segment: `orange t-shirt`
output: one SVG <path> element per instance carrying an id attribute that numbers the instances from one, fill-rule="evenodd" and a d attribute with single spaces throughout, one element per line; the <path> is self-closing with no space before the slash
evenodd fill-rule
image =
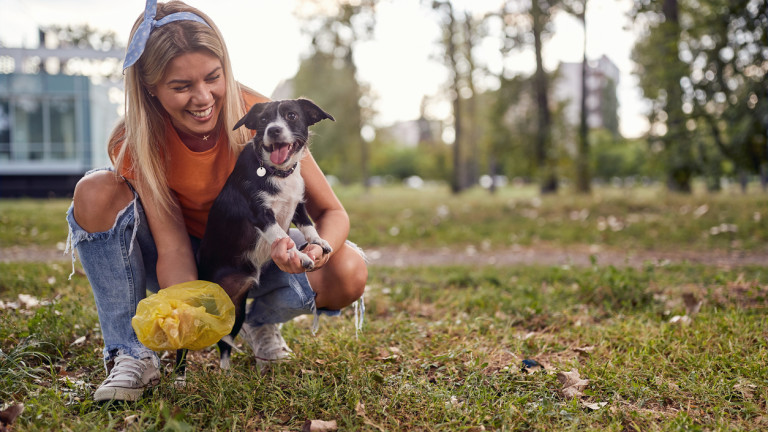
<path id="1" fill-rule="evenodd" d="M 169 165 L 166 175 L 169 187 L 175 194 L 180 204 L 187 231 L 195 237 L 202 238 L 207 222 L 208 214 L 213 202 L 220 192 L 233 169 L 238 155 L 229 151 L 228 138 L 225 133 L 221 133 L 217 142 L 211 149 L 200 152 L 195 152 L 186 147 L 168 118 L 166 118 L 166 135 Z M 257 103 L 264 102 L 270 100 L 262 96 L 243 93 L 246 109 Z"/>

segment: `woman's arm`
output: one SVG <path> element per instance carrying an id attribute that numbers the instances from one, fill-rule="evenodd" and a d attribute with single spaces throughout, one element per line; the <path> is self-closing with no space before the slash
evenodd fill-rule
<path id="1" fill-rule="evenodd" d="M 180 283 L 191 281 L 198 279 L 196 263 L 189 238 L 178 202 L 175 199 L 170 212 L 163 211 L 149 193 L 142 193 L 142 188 L 138 187 L 139 193 L 149 226 L 155 242 L 158 255 L 156 270 L 159 285 L 161 289 Z"/>
<path id="2" fill-rule="evenodd" d="M 310 216 L 313 220 L 319 235 L 330 244 L 334 251 L 330 254 L 324 254 L 318 245 L 309 245 L 303 251 L 315 261 L 315 270 L 323 267 L 334 253 L 342 248 L 348 236 L 350 224 L 348 214 L 336 196 L 310 152 L 306 152 L 301 163 L 301 174 L 305 184 L 305 205 Z M 304 271 L 297 256 L 292 255 L 289 251 L 293 244 L 289 237 L 275 242 L 272 248 L 272 259 L 284 272 L 297 273 Z"/>

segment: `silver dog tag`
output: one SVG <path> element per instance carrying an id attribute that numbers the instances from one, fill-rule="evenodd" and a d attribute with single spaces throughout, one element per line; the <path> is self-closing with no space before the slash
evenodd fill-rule
<path id="1" fill-rule="evenodd" d="M 264 177 L 266 174 L 266 170 L 264 167 L 260 167 L 256 170 L 256 174 L 260 177 Z"/>

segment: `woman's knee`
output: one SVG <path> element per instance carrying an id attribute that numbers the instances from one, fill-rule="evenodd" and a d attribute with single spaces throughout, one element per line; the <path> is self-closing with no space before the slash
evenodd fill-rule
<path id="1" fill-rule="evenodd" d="M 345 245 L 345 250 L 335 255 L 333 260 L 324 273 L 321 282 L 322 288 L 317 295 L 318 306 L 333 309 L 340 309 L 351 304 L 363 295 L 368 277 L 368 270 L 364 259 L 351 247 Z"/>
<path id="2" fill-rule="evenodd" d="M 132 201 L 134 196 L 132 191 L 122 179 L 110 171 L 97 171 L 82 178 L 76 185 L 73 198 L 74 216 L 78 224 L 87 232 L 101 232 L 109 230 L 113 225 L 118 213 Z"/>

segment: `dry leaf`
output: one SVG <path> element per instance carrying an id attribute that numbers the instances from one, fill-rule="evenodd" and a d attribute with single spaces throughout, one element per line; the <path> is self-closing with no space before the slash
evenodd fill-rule
<path id="1" fill-rule="evenodd" d="M 18 297 L 19 304 L 20 304 L 22 309 L 31 309 L 40 306 L 41 302 L 35 297 L 27 294 L 19 294 Z"/>
<path id="2" fill-rule="evenodd" d="M 580 347 L 572 348 L 572 350 L 583 356 L 587 357 L 595 350 L 595 346 L 587 346 L 583 347 Z"/>
<path id="3" fill-rule="evenodd" d="M 732 387 L 738 391 L 742 394 L 743 399 L 747 400 L 751 400 L 754 396 L 754 392 L 757 388 L 757 386 L 753 384 L 749 383 L 745 381 L 742 381 Z"/>
<path id="4" fill-rule="evenodd" d="M 674 315 L 669 321 L 670 324 L 689 325 L 692 321 L 692 319 L 687 315 L 680 316 L 678 315 Z"/>
<path id="5" fill-rule="evenodd" d="M 359 401 L 355 408 L 356 414 L 362 418 L 364 423 L 377 429 L 383 432 L 386 430 L 379 425 L 375 423 L 366 416 L 365 409 L 365 405 Z"/>
<path id="6" fill-rule="evenodd" d="M 138 415 L 134 414 L 132 415 L 130 415 L 125 418 L 124 419 L 124 425 L 126 429 L 138 420 Z"/>
<path id="7" fill-rule="evenodd" d="M 337 422 L 334 420 L 329 421 L 317 420 L 307 420 L 304 424 L 302 428 L 302 432 L 315 432 L 334 431 L 338 429 Z"/>
<path id="8" fill-rule="evenodd" d="M 9 431 L 12 425 L 16 419 L 24 410 L 24 404 L 15 404 L 8 407 L 4 410 L 0 411 L 0 432 Z"/>
<path id="9" fill-rule="evenodd" d="M 582 402 L 583 406 L 592 410 L 597 410 L 602 408 L 607 405 L 607 402 L 603 402 L 591 403 Z"/>
<path id="10" fill-rule="evenodd" d="M 585 389 L 589 382 L 589 380 L 581 379 L 578 371 L 573 370 L 569 372 L 558 372 L 557 378 L 563 387 L 561 391 L 565 397 L 570 398 L 579 397 L 583 395 L 581 390 Z"/>
<path id="11" fill-rule="evenodd" d="M 86 336 L 85 335 L 78 338 L 70 344 L 70 346 L 83 344 L 86 340 Z"/>
<path id="12" fill-rule="evenodd" d="M 687 315 L 692 317 L 698 313 L 704 301 L 698 299 L 691 293 L 683 293 L 683 298 L 687 313 Z"/>

